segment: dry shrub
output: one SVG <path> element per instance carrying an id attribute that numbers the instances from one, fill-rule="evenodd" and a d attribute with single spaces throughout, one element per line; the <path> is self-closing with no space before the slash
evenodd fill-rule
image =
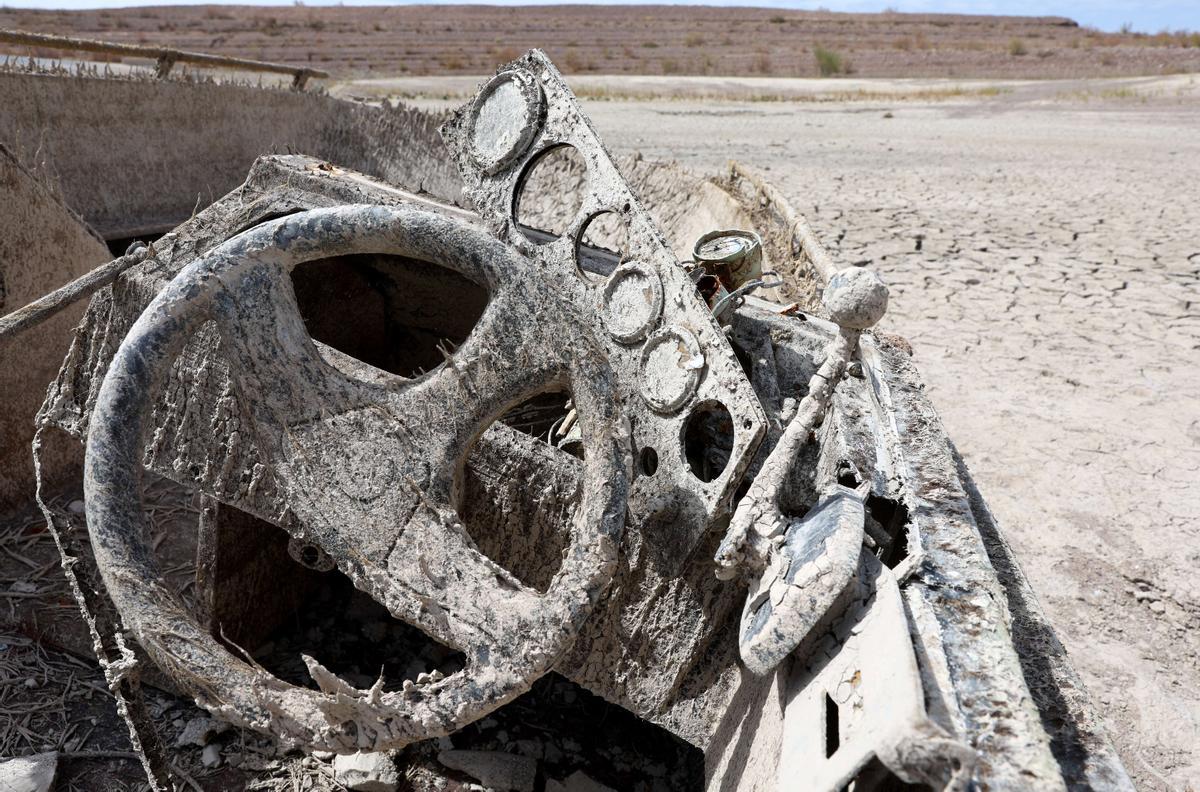
<path id="1" fill-rule="evenodd" d="M 1179 30 L 1172 32 L 1164 29 L 1150 38 L 1149 43 L 1154 46 L 1167 47 L 1180 47 L 1184 48 L 1195 47 L 1200 47 L 1200 32 L 1193 32 L 1185 30 Z"/>
<path id="2" fill-rule="evenodd" d="M 1015 38 L 1010 41 L 1008 48 L 1008 52 L 1012 57 L 1028 55 L 1028 49 L 1024 42 L 1021 39 Z"/>
<path id="3" fill-rule="evenodd" d="M 819 46 L 815 46 L 813 52 L 819 74 L 824 77 L 833 76 L 840 74 L 846 73 L 846 63 L 841 55 L 835 51 Z"/>

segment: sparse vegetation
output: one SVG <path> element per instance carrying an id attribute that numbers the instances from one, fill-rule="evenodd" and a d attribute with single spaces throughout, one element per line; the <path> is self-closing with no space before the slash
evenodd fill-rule
<path id="1" fill-rule="evenodd" d="M 602 33 L 629 22 L 629 7 L 597 6 L 586 17 L 548 7 L 457 7 L 435 11 L 417 6 L 393 6 L 386 9 L 347 6 L 196 6 L 172 8 L 169 14 L 153 9 L 103 9 L 55 15 L 53 24 L 24 9 L 0 10 L 0 27 L 39 29 L 48 25 L 63 34 L 180 46 L 261 59 L 320 63 L 340 78 L 406 72 L 414 74 L 483 73 L 534 46 L 548 46 L 557 59 L 572 51 L 571 70 L 616 74 L 657 73 L 786 76 L 863 74 L 870 77 L 1035 78 L 1154 75 L 1200 72 L 1200 31 L 1184 30 L 1106 32 L 1047 19 L 1007 18 L 985 26 L 924 14 L 830 14 L 780 10 L 710 9 L 699 15 L 680 8 L 644 7 L 634 17 L 641 36 L 619 41 Z M 477 31 L 486 29 L 494 46 L 477 47 Z M 461 67 L 448 68 L 445 54 Z M 997 72 L 997 54 L 1006 64 Z M 535 19 L 538 36 L 529 34 Z"/>
<path id="2" fill-rule="evenodd" d="M 834 51 L 817 45 L 813 50 L 819 73 L 822 77 L 836 76 L 848 72 L 846 61 L 840 54 Z"/>
<path id="3" fill-rule="evenodd" d="M 1114 101 L 1136 101 L 1145 104 L 1151 96 L 1129 87 L 1120 87 L 1095 91 L 1089 90 L 1066 92 L 1059 92 L 1055 97 L 1060 100 L 1078 101 L 1088 103 L 1094 99 Z M 1152 95 L 1161 96 L 1161 92 L 1152 92 Z"/>

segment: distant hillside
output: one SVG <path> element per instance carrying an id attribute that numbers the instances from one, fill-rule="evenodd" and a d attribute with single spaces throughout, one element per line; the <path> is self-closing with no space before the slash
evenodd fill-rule
<path id="1" fill-rule="evenodd" d="M 75 11 L 0 10 L 0 27 L 172 46 L 271 60 L 314 64 L 343 77 L 376 75 L 481 73 L 533 46 L 544 48 L 564 72 L 713 75 L 915 77 L 996 77 L 1019 78 L 1104 76 L 1200 72 L 1200 33 L 1110 34 L 1082 28 L 1069 19 L 893 13 L 863 14 L 692 6 L 576 6 L 526 7 L 466 6 L 296 7 L 198 6 Z M 27 50 L 9 48 L 7 52 L 29 54 Z"/>

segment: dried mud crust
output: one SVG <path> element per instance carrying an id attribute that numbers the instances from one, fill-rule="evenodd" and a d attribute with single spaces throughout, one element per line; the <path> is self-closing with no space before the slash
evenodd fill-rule
<path id="1" fill-rule="evenodd" d="M 963 104 L 953 108 L 907 105 L 789 110 L 759 105 L 673 105 L 669 111 L 638 103 L 594 103 L 587 108 L 617 153 L 639 149 L 649 158 L 673 157 L 689 168 L 716 170 L 731 156 L 759 167 L 807 218 L 836 261 L 869 264 L 890 284 L 892 304 L 880 330 L 908 337 L 934 405 L 982 490 L 1085 683 L 1120 754 L 1140 790 L 1200 788 L 1200 586 L 1197 582 L 1200 494 L 1200 252 L 1195 185 L 1200 175 L 1199 108 L 1195 100 L 1134 103 L 1111 100 L 1081 111 L 1077 103 Z"/>

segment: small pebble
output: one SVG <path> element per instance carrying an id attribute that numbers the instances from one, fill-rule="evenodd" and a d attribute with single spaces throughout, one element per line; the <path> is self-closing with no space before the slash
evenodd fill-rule
<path id="1" fill-rule="evenodd" d="M 216 768 L 220 766 L 222 762 L 221 751 L 219 744 L 214 743 L 208 745 L 202 750 L 200 758 L 201 764 L 207 768 Z"/>
<path id="2" fill-rule="evenodd" d="M 394 792 L 400 784 L 400 774 L 395 761 L 395 754 L 391 752 L 362 752 L 354 754 L 342 754 L 335 757 L 333 764 L 334 777 L 336 781 L 347 789 L 357 792 Z"/>

